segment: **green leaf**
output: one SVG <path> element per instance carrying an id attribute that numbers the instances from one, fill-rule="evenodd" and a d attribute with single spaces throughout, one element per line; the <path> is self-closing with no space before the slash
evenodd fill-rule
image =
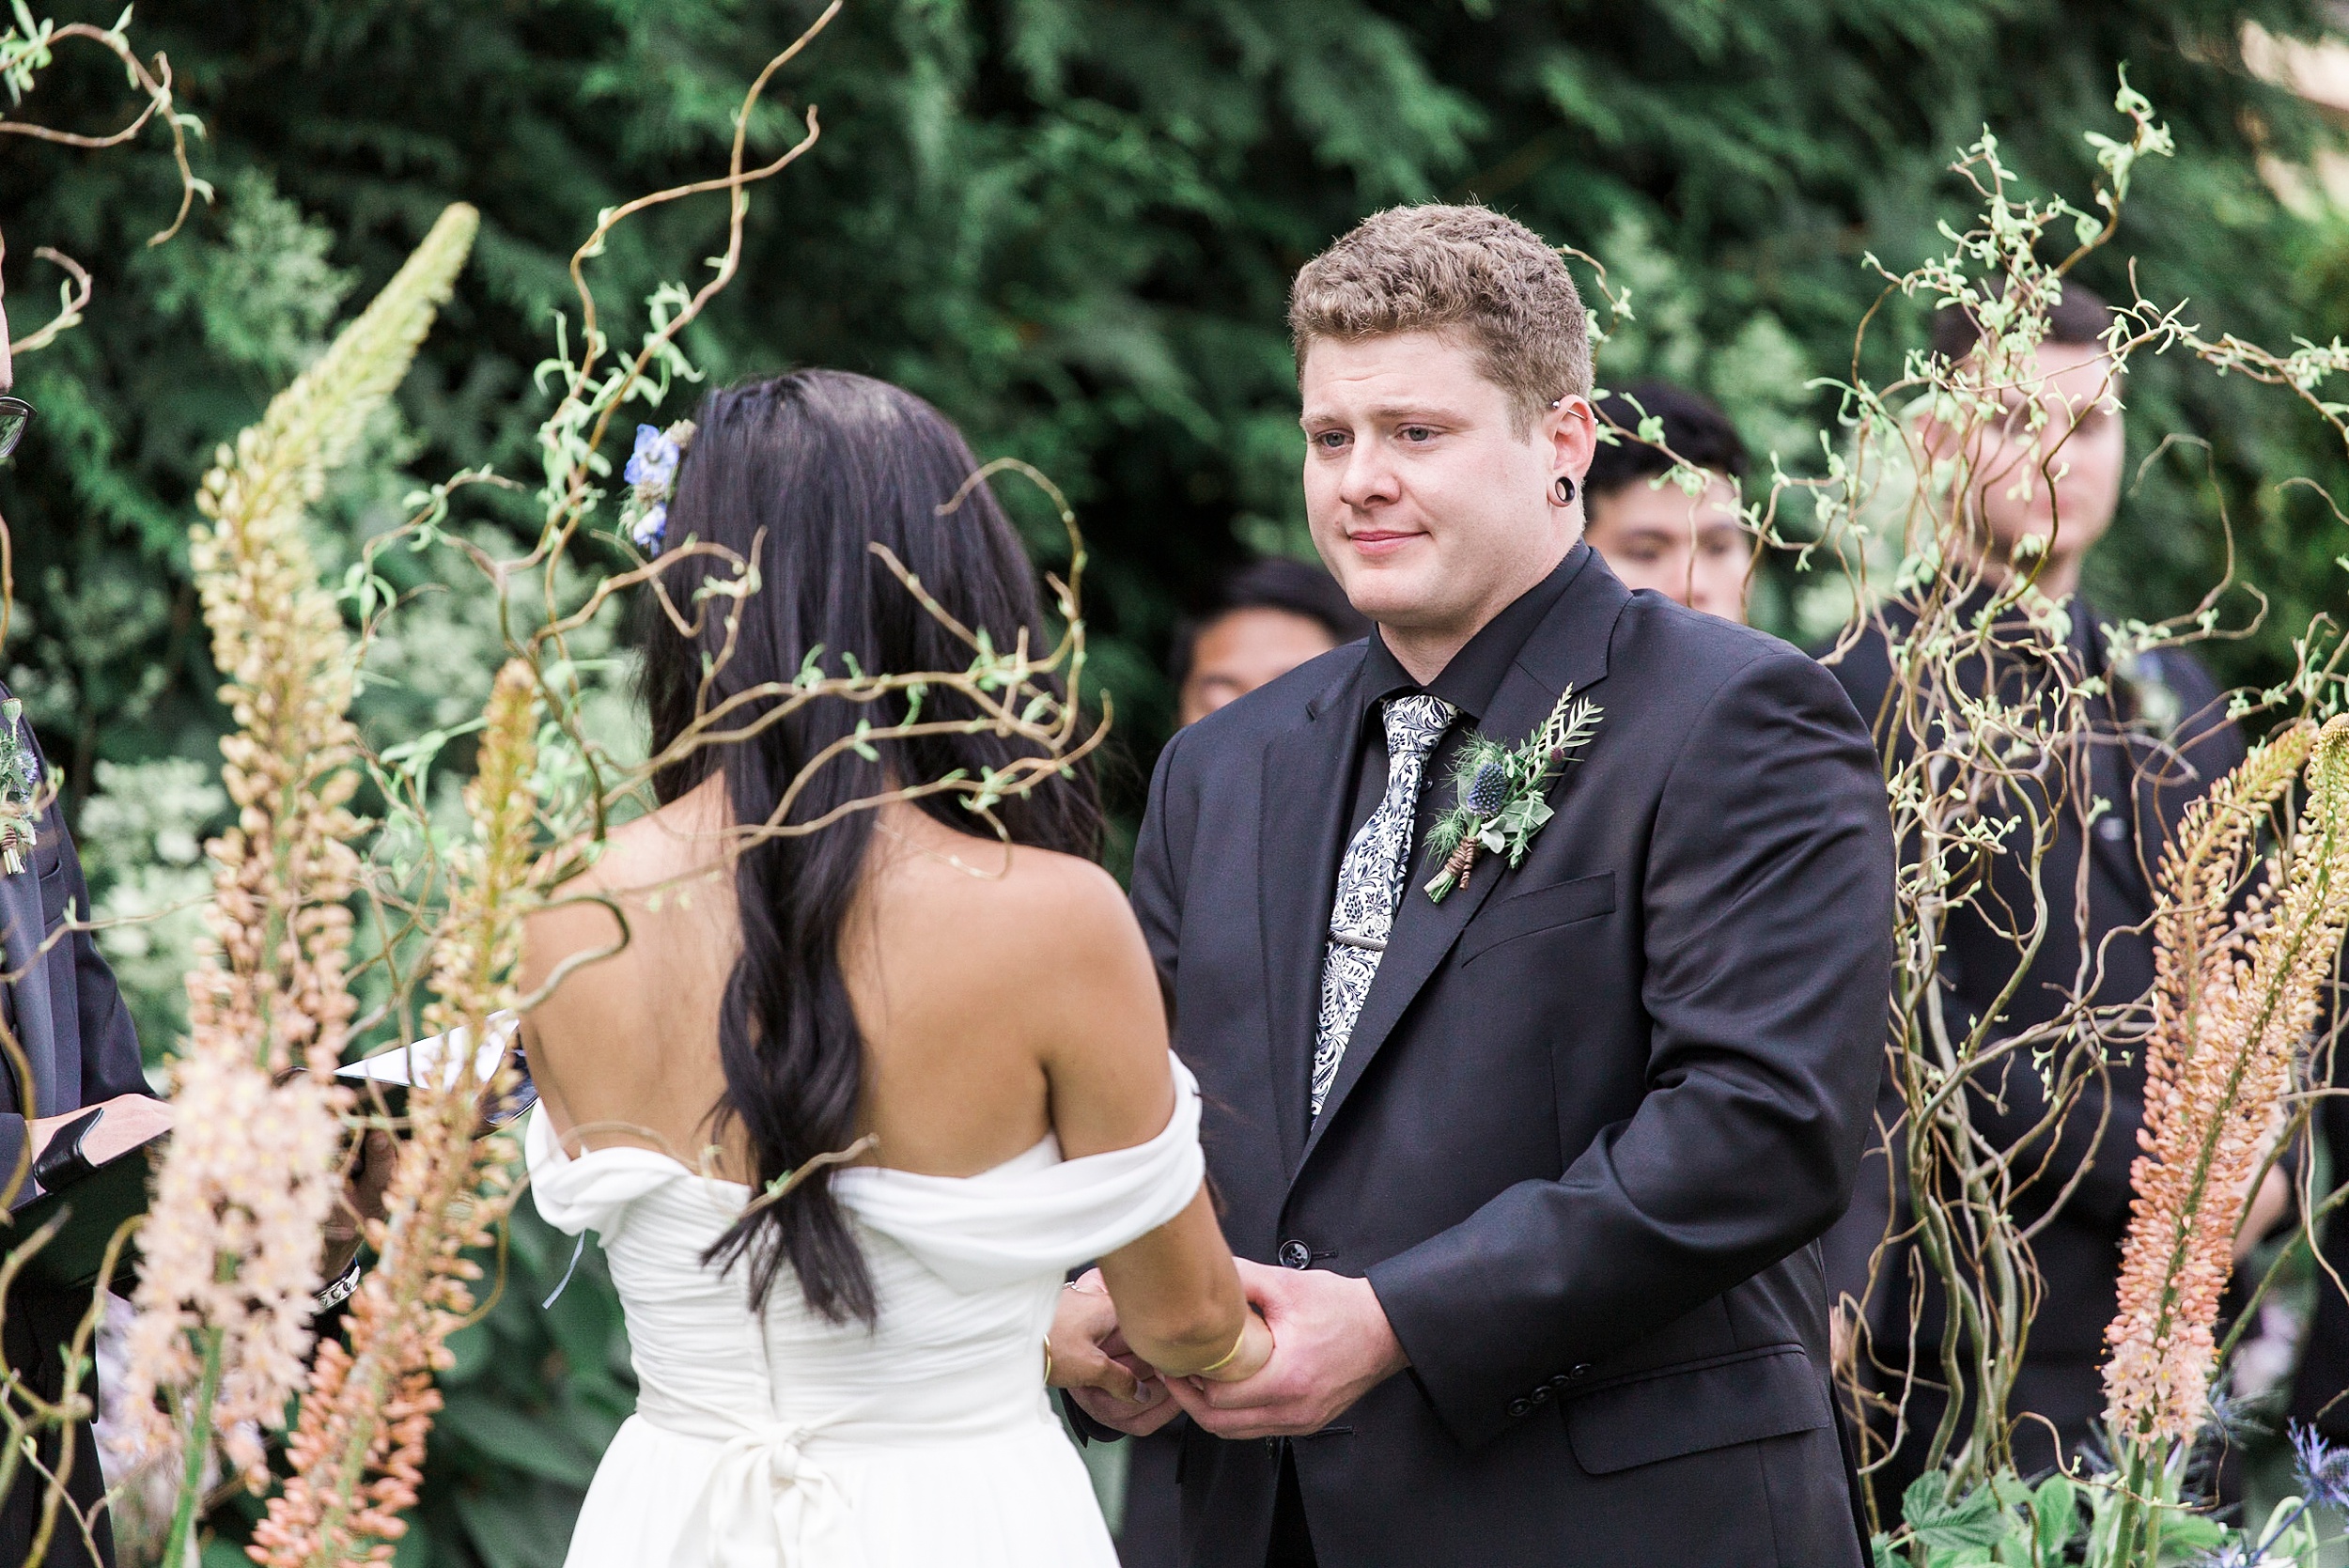
<path id="1" fill-rule="evenodd" d="M 2042 1483 L 2032 1498 L 2030 1507 L 2033 1517 L 2036 1550 L 2042 1560 L 2056 1560 L 2078 1530 L 2077 1489 L 2068 1478 L 2057 1473 Z"/>
<path id="2" fill-rule="evenodd" d="M 2006 1538 L 2015 1523 L 1999 1506 L 1990 1488 L 1977 1488 L 1956 1502 L 1944 1500 L 1945 1478 L 1936 1472 L 1920 1478 L 1903 1497 L 1903 1514 L 1931 1553 L 1956 1552 L 1968 1548 L 1986 1550 Z"/>
<path id="3" fill-rule="evenodd" d="M 2164 1508 L 2161 1523 L 2162 1562 L 2181 1564 L 2199 1561 L 2227 1544 L 2236 1532 L 2209 1516 Z"/>
<path id="4" fill-rule="evenodd" d="M 541 1484 L 518 1493 L 510 1487 L 489 1490 L 458 1490 L 454 1501 L 468 1538 L 487 1568 L 561 1568 L 577 1512 L 576 1495 L 553 1493 Z"/>

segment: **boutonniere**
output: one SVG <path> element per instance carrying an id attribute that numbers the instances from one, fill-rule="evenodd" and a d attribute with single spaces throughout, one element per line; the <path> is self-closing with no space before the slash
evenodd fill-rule
<path id="1" fill-rule="evenodd" d="M 23 702 L 12 697 L 0 704 L 0 722 L 5 722 L 5 733 L 0 735 L 0 864 L 9 876 L 25 870 L 25 855 L 36 846 L 39 817 L 37 797 L 41 776 L 40 762 L 23 727 Z"/>
<path id="2" fill-rule="evenodd" d="M 1480 850 L 1505 855 L 1512 869 L 1521 863 L 1535 835 L 1554 814 L 1547 800 L 1549 782 L 1591 741 L 1604 711 L 1587 699 L 1576 699 L 1569 686 L 1545 722 L 1524 744 L 1513 750 L 1471 731 L 1453 767 L 1455 804 L 1436 823 L 1429 835 L 1430 860 L 1440 862 L 1440 869 L 1423 887 L 1431 901 L 1439 904 L 1453 890 L 1467 883 Z"/>

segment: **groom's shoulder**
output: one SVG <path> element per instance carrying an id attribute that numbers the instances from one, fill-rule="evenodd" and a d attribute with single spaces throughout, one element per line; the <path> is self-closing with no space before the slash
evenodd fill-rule
<path id="1" fill-rule="evenodd" d="M 1618 621 L 1610 651 L 1610 679 L 1668 698 L 1667 708 L 1683 713 L 1710 707 L 1730 689 L 1758 687 L 1794 698 L 1836 699 L 1834 706 L 1843 706 L 1835 679 L 1804 651 L 1768 632 L 1685 607 L 1659 594 L 1641 592 L 1631 595 Z"/>

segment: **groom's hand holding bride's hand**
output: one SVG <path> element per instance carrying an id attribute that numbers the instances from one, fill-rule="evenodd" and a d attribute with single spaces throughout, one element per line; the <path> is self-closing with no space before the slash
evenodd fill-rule
<path id="1" fill-rule="evenodd" d="M 1323 1270 L 1299 1271 L 1239 1261 L 1244 1294 L 1268 1322 L 1274 1342 L 1270 1358 L 1251 1377 L 1228 1383 L 1179 1378 L 1167 1385 L 1174 1398 L 1201 1426 L 1221 1438 L 1248 1438 L 1303 1436 L 1325 1428 L 1371 1389 L 1409 1363 L 1369 1281 Z"/>
<path id="2" fill-rule="evenodd" d="M 1066 1389 L 1089 1419 L 1135 1437 L 1152 1434 L 1182 1412 L 1154 1372 L 1131 1354 L 1118 1329 L 1115 1310 L 1097 1270 L 1092 1270 L 1060 1293 L 1050 1340 L 1052 1364 L 1050 1385 Z"/>

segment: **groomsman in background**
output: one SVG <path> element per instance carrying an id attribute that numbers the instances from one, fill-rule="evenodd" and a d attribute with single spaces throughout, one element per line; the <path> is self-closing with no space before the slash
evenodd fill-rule
<path id="1" fill-rule="evenodd" d="M 2053 802 L 2058 828 L 2037 872 L 2057 910 L 2028 966 L 2007 912 L 2032 908 L 2031 868 L 2014 853 L 1996 857 L 1983 899 L 1952 917 L 1941 963 L 1952 1031 L 1968 1029 L 2004 997 L 2003 1032 L 2052 1019 L 2083 970 L 2082 943 L 2102 960 L 2096 1004 L 2123 1006 L 2153 985 L 2151 874 L 2187 805 L 2245 754 L 2216 682 L 2192 658 L 2171 648 L 2114 660 L 2093 607 L 2078 592 L 2083 556 L 2108 531 L 2119 505 L 2125 455 L 2117 378 L 2102 342 L 2114 313 L 2083 285 L 2067 282 L 2036 358 L 2054 460 L 2028 445 L 2025 387 L 2007 392 L 2017 417 L 1969 436 L 1972 474 L 1965 505 L 1989 582 L 2000 582 L 2045 540 L 2036 590 L 2069 606 L 2071 653 L 2084 673 L 2107 679 L 2108 692 L 2092 699 L 2067 796 Z M 2142 1120 L 2143 1067 L 2123 1045 L 2070 1111 L 2051 1152 L 2041 1144 L 2015 1196 L 2016 1218 L 2039 1228 L 2031 1246 L 2044 1291 L 2011 1401 L 2017 1458 L 2025 1473 L 2051 1467 L 2084 1444 L 2104 1408 L 2104 1332 L 2115 1314 L 2121 1242 L 2129 1218 L 2130 1169 Z M 1909 1268 L 1900 1248 L 1887 1253 L 1869 1294 L 1869 1257 L 1887 1234 L 1892 1187 L 1881 1140 L 1870 1148 L 1851 1209 L 1826 1240 L 1829 1288 L 1866 1322 L 1879 1360 L 1897 1366 L 1913 1331 L 1921 1380 L 1908 1401 L 1909 1441 L 1874 1479 L 1877 1505 L 1892 1518 L 1943 1405 L 1930 1380 L 1946 1308 L 1937 1282 L 1908 1300 Z M 1991 1141 L 2009 1145 L 2042 1120 L 2048 1108 L 2038 1075 L 2024 1062 L 1975 1094 L 1973 1121 Z M 1871 629 L 1833 669 L 1882 745 L 1891 672 L 1884 636 Z M 1960 364 L 1977 349 L 1980 329 L 1963 311 L 1945 308 L 1934 325 L 1936 353 Z M 2022 691 L 2045 676 L 2039 656 L 2019 650 L 1995 673 L 2002 691 Z M 2283 1182 L 2263 1188 L 2245 1234 L 2252 1241 L 2282 1212 Z M 1927 418 L 1919 434 L 1927 450 L 1948 450 L 1957 438 Z M 2069 915 L 2086 859 L 2086 929 Z M 1901 1107 L 1889 1082 L 1878 1116 L 1890 1126 Z M 2097 798 L 2111 805 L 2090 823 L 2088 802 Z"/>
<path id="2" fill-rule="evenodd" d="M 1646 381 L 1603 398 L 1595 406 L 1602 427 L 1615 432 L 1615 442 L 1597 446 L 1585 483 L 1586 537 L 1627 588 L 1654 590 L 1689 608 L 1741 623 L 1746 619 L 1746 593 L 1755 540 L 1740 520 L 1740 486 L 1750 468 L 1747 452 L 1732 423 L 1713 403 L 1665 382 Z M 1664 476 L 1675 467 L 1675 458 L 1703 474 L 1705 485 L 1693 495 Z M 1638 433 L 1648 417 L 1660 422 L 1660 445 L 1641 440 Z"/>
<path id="3" fill-rule="evenodd" d="M 1170 660 L 1170 676 L 1178 691 L 1178 727 L 1187 726 L 1310 660 L 1368 634 L 1370 623 L 1351 607 L 1339 584 L 1320 566 L 1284 557 L 1268 557 L 1240 567 L 1222 579 L 1204 613 L 1178 623 Z"/>

